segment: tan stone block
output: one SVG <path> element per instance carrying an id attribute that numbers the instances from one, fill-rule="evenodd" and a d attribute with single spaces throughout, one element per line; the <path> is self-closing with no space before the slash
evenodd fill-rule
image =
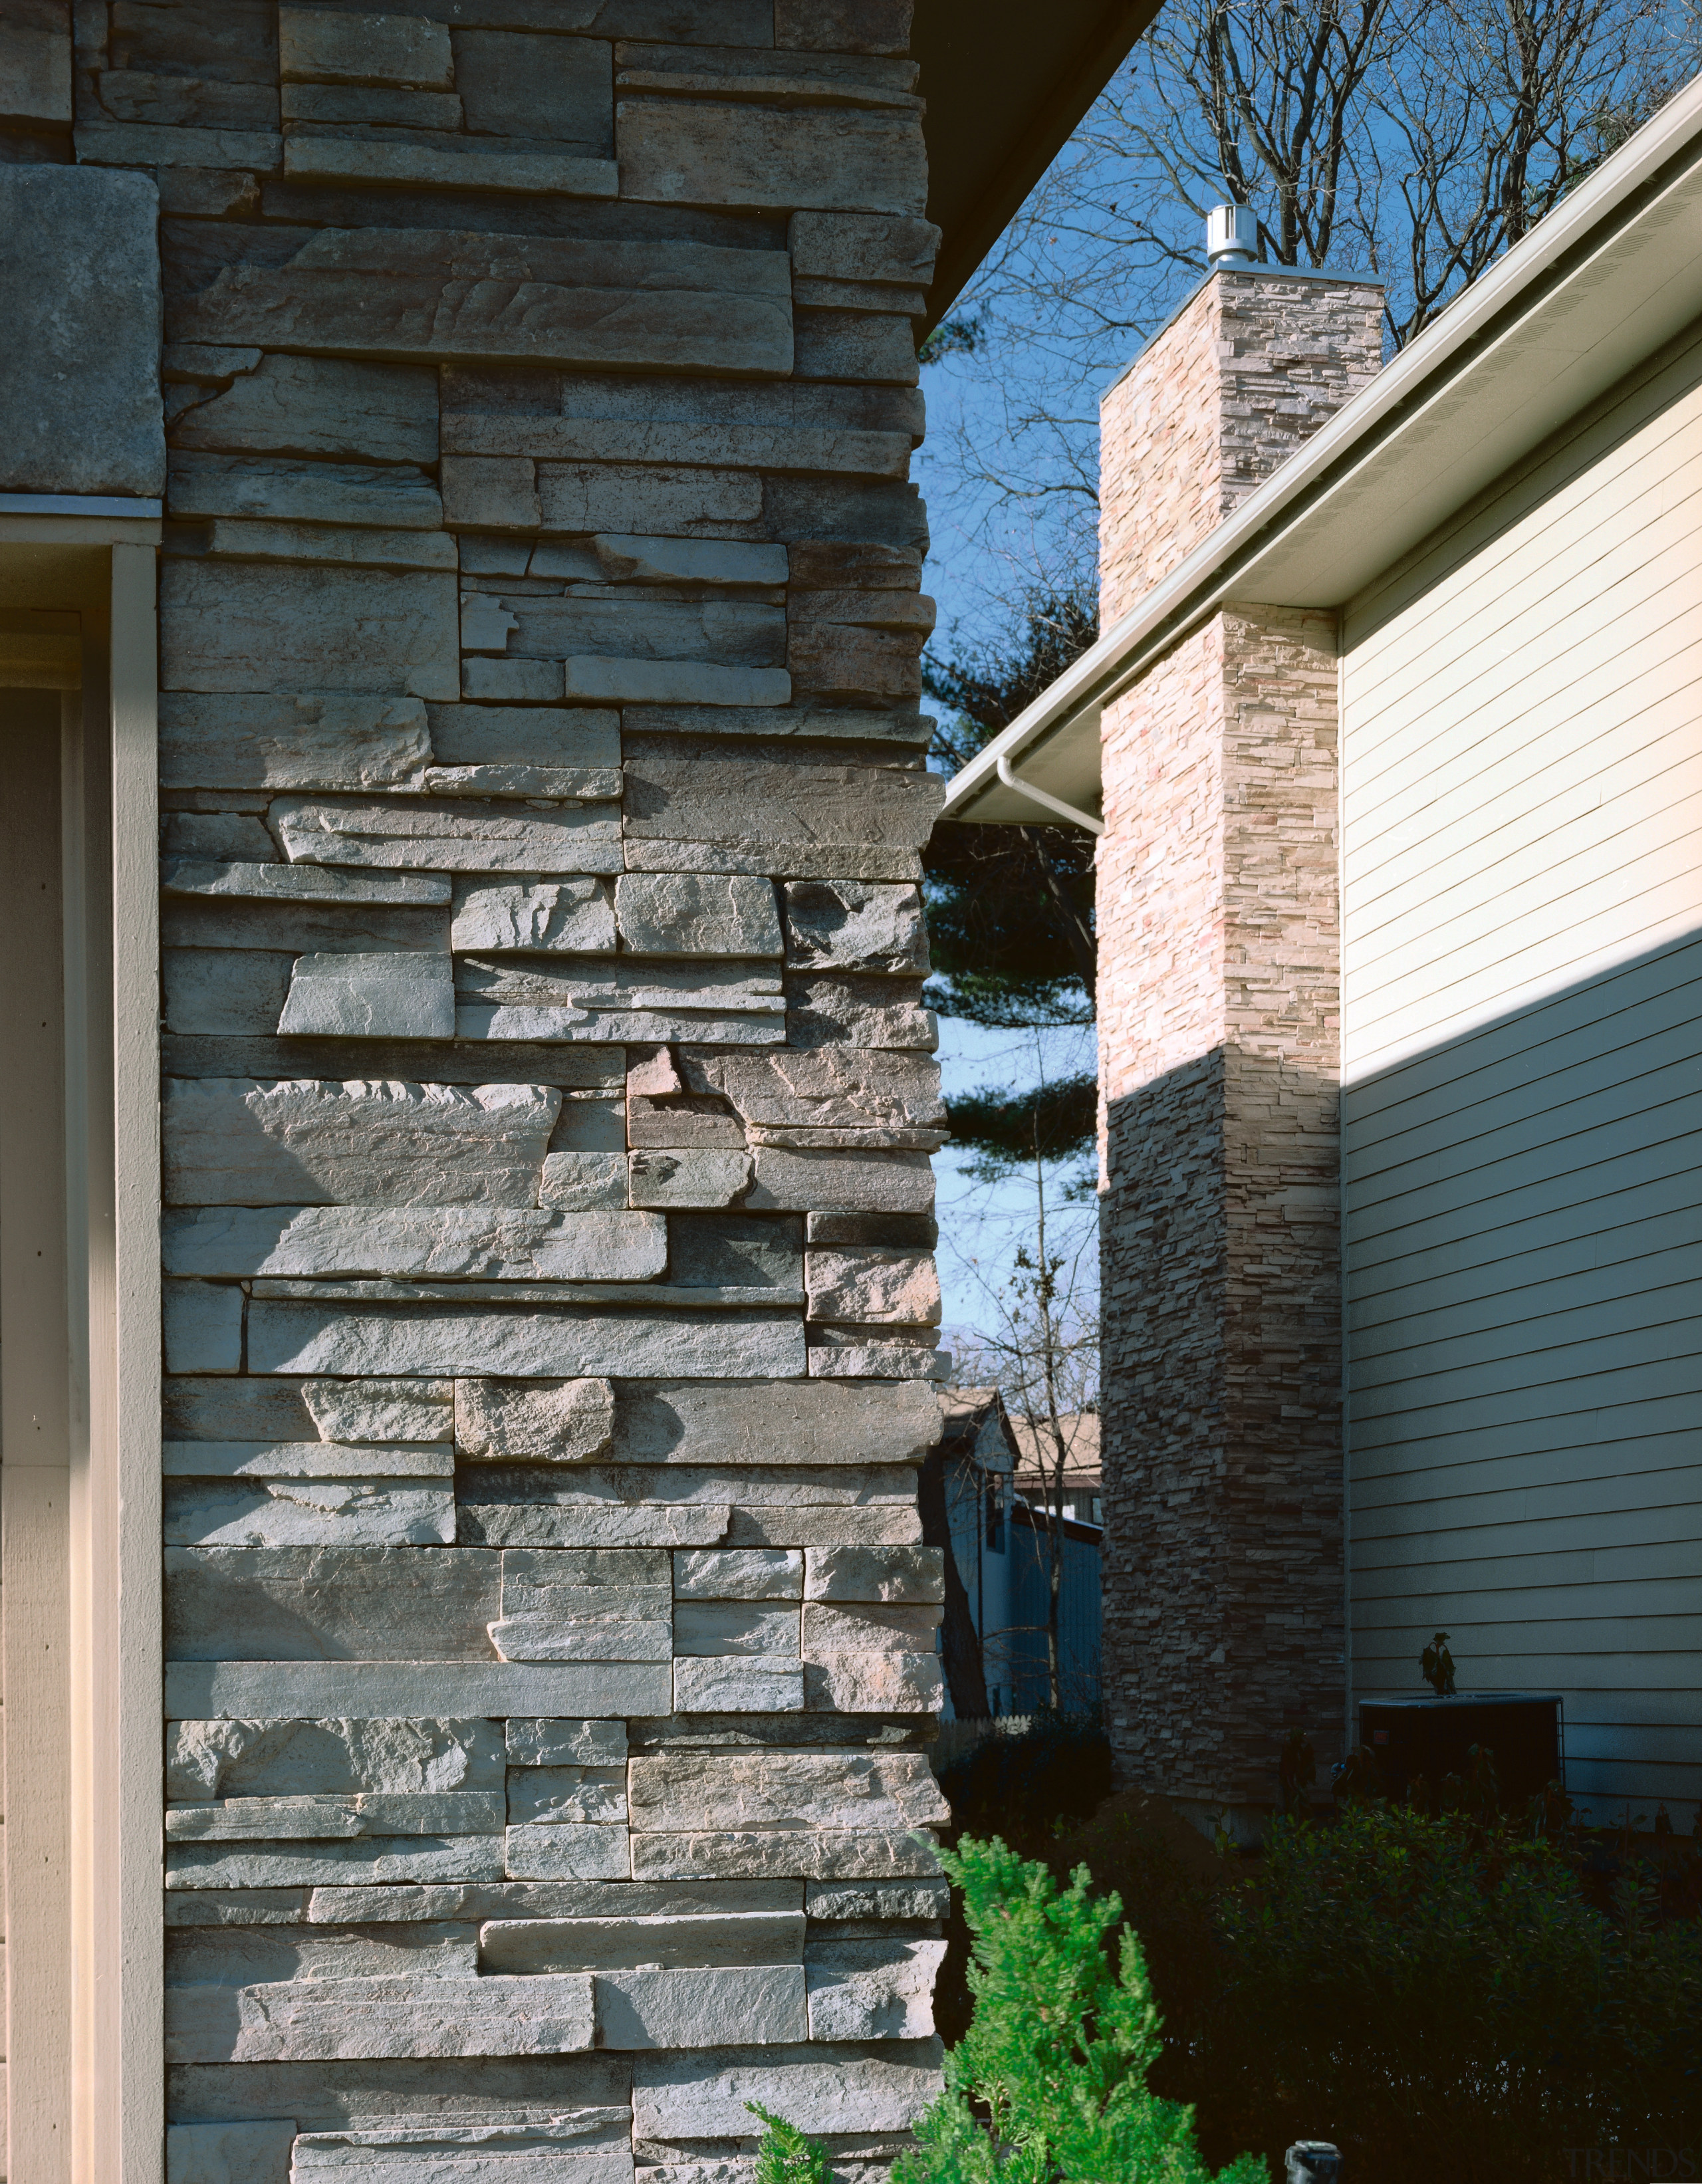
<path id="1" fill-rule="evenodd" d="M 289 696 L 326 688 L 447 699 L 460 695 L 454 579 L 446 576 L 166 561 L 160 572 L 161 678 L 167 690 L 273 692 Z"/>
<path id="2" fill-rule="evenodd" d="M 830 211 L 806 210 L 795 213 L 789 225 L 789 247 L 795 280 L 799 277 L 926 286 L 931 282 L 941 231 L 919 217 L 884 217 Z"/>
<path id="3" fill-rule="evenodd" d="M 913 321 L 906 315 L 858 310 L 799 308 L 795 313 L 795 370 L 800 379 L 851 379 L 901 386 L 915 385 L 919 376 Z"/>
<path id="4" fill-rule="evenodd" d="M 659 534 L 689 534 L 709 526 L 756 524 L 762 515 L 762 481 L 751 473 L 695 467 L 571 463 L 545 460 L 538 464 L 538 488 L 543 521 L 550 528 L 574 533 L 654 532 Z"/>
<path id="5" fill-rule="evenodd" d="M 940 1284 L 931 1253 L 868 1247 L 812 1250 L 806 1255 L 806 1283 L 812 1319 L 845 1323 L 888 1323 L 929 1327 L 938 1325 L 941 1307 Z"/>
<path id="6" fill-rule="evenodd" d="M 253 363 L 235 363 L 221 392 L 177 416 L 170 432 L 173 447 L 429 464 L 438 460 L 437 375 L 419 367 L 207 348 L 199 354 L 209 359 L 253 358 Z"/>

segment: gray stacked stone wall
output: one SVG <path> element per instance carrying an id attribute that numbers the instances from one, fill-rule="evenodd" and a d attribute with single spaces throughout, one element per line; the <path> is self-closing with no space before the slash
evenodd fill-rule
<path id="1" fill-rule="evenodd" d="M 922 423 L 911 325 L 932 264 L 919 105 L 897 0 L 425 0 L 405 14 L 232 0 L 78 0 L 75 156 L 153 172 L 161 197 L 169 485 L 160 599 L 168 1659 L 165 1810 L 171 2173 L 199 2184 L 491 2177 L 525 2184 L 739 2184 L 763 2102 L 830 2139 L 847 2178 L 877 2175 L 937 2084 L 929 2002 L 946 1897 L 923 1830 L 946 1815 L 928 1768 L 941 1569 L 919 1539 L 915 1466 L 937 1435 L 930 1150 L 941 1141 L 918 863 L 939 800 L 918 709 L 924 513 L 906 472 Z"/>

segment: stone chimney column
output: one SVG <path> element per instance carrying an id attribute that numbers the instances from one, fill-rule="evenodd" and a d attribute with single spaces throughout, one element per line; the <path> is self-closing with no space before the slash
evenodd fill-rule
<path id="1" fill-rule="evenodd" d="M 1338 1011 L 1335 616 L 1237 601 L 1179 644 L 1103 716 L 1104 833 L 1098 855 L 1107 1529 L 1105 1656 L 1108 1723 L 1123 1774 L 1207 1815 L 1270 1806 L 1286 1730 L 1303 1728 L 1325 1771 L 1342 1741 L 1344 1666 L 1337 1162 Z M 1222 263 L 1108 393 L 1102 411 L 1102 627 L 1125 614 L 1380 367 L 1381 289 L 1368 281 Z"/>

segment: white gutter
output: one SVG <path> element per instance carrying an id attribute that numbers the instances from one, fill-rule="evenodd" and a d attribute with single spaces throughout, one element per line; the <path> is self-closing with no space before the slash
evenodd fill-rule
<path id="1" fill-rule="evenodd" d="M 1281 529 L 1346 484 L 1372 456 L 1442 399 L 1458 370 L 1499 348 L 1550 291 L 1548 276 L 1690 144 L 1702 129 L 1702 77 L 1676 96 L 1571 197 L 1565 200 L 1238 506 L 1176 570 L 1102 637 L 950 782 L 941 813 L 944 821 L 966 817 L 968 805 L 1001 783 L 1098 833 L 1103 826 L 1007 772 L 1018 757 L 1133 683 L 1158 655 L 1225 601 L 1237 577 Z M 1495 321 L 1508 313 L 1518 313 L 1497 331 Z M 1598 248 L 1611 248 L 1611 232 Z"/>
<path id="2" fill-rule="evenodd" d="M 1103 820 L 1097 818 L 1020 778 L 1013 772 L 1006 757 L 1001 754 L 997 760 L 996 769 L 998 778 L 1003 785 L 1061 817 L 1097 835 L 1102 835 L 1105 830 Z"/>

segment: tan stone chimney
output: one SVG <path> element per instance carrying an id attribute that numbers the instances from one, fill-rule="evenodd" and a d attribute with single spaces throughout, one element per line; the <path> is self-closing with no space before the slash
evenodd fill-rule
<path id="1" fill-rule="evenodd" d="M 1270 1806 L 1286 1730 L 1304 1729 L 1325 1772 L 1340 1746 L 1344 1695 L 1337 1212 L 1336 671 L 1335 616 L 1253 603 L 1230 604 L 1165 655 L 1103 715 L 1104 833 L 1098 858 L 1103 1183 L 1106 1707 L 1114 1747 L 1128 1776 L 1212 1812 Z M 1108 393 L 1102 412 L 1102 627 L 1126 613 L 1380 367 L 1381 289 L 1371 281 L 1253 265 L 1226 259 Z"/>

